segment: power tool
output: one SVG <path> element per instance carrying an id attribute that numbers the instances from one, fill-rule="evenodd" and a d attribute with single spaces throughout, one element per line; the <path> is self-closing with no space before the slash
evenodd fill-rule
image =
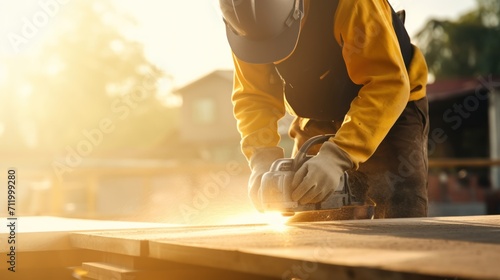
<path id="1" fill-rule="evenodd" d="M 259 190 L 259 195 L 265 211 L 277 211 L 281 212 L 283 216 L 292 216 L 297 212 L 339 209 L 345 207 L 362 206 L 363 202 L 357 200 L 351 192 L 348 173 L 345 171 L 338 186 L 332 187 L 332 192 L 322 201 L 317 203 L 301 204 L 291 199 L 292 190 L 292 182 L 296 171 L 312 156 L 308 154 L 309 149 L 316 144 L 320 144 L 328 140 L 333 134 L 314 136 L 304 143 L 297 154 L 294 158 L 282 158 L 274 161 L 269 171 L 264 174 L 261 181 L 261 187 Z"/>

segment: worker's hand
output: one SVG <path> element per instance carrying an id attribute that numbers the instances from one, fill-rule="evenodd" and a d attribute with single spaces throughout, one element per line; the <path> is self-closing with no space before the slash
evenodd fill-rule
<path id="1" fill-rule="evenodd" d="M 251 173 L 248 184 L 248 193 L 254 206 L 258 211 L 263 212 L 263 208 L 262 203 L 259 196 L 259 190 L 261 186 L 261 181 L 263 174 L 269 171 L 271 166 L 274 161 L 280 158 L 284 158 L 284 152 L 282 148 L 278 147 L 267 147 L 263 148 L 260 148 L 256 150 L 250 159 L 250 163 Z"/>
<path id="2" fill-rule="evenodd" d="M 353 164 L 349 156 L 334 143 L 330 141 L 323 143 L 317 155 L 313 157 L 304 163 L 295 174 L 292 183 L 293 190 L 292 195 L 292 200 L 304 204 L 322 202 L 330 193 L 336 189 L 340 182 L 341 177 L 346 170 L 352 168 Z"/>

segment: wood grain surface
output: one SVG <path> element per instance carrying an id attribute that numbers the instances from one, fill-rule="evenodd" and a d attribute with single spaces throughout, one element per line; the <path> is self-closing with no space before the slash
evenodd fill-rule
<path id="1" fill-rule="evenodd" d="M 477 279 L 500 279 L 500 216 L 470 216 L 464 217 L 397 219 L 298 223 L 278 226 L 266 225 L 247 225 L 139 229 L 80 233 L 71 235 L 71 243 L 78 248 L 127 253 L 131 252 L 127 246 L 139 246 L 141 255 L 157 259 L 250 273 L 284 279 L 333 279 L 408 279 L 412 276 Z"/>
<path id="2" fill-rule="evenodd" d="M 128 229 L 147 228 L 165 228 L 174 226 L 167 224 L 117 221 L 113 221 L 78 219 L 56 217 L 44 216 L 19 216 L 16 221 L 16 232 L 15 232 L 17 244 L 16 249 L 19 252 L 36 252 L 45 251 L 68 250 L 73 249 L 69 241 L 69 235 L 74 232 L 97 231 L 108 231 Z M 0 219 L 4 221 L 5 225 L 0 228 L 0 240 L 7 240 L 10 234 L 7 224 L 7 218 L 1 216 Z M 10 245 L 8 242 L 0 242 L 0 253 L 7 252 Z"/>

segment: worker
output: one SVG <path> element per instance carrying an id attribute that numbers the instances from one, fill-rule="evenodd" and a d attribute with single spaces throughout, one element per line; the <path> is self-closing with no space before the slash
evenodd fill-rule
<path id="1" fill-rule="evenodd" d="M 241 148 L 249 163 L 251 173 L 248 184 L 249 195 L 255 207 L 262 212 L 262 205 L 258 195 L 262 176 L 276 159 L 284 157 L 284 150 L 279 146 L 280 136 L 277 123 L 287 111 L 295 117 L 289 129 L 289 135 L 294 141 L 293 155 L 306 140 L 316 135 L 334 133 L 336 134 L 314 151 L 316 155 L 303 164 L 294 176 L 292 199 L 302 204 L 319 202 L 332 192 L 332 186 L 337 186 L 345 170 L 364 180 L 364 186 L 356 190 L 363 200 L 376 203 L 375 218 L 418 217 L 427 216 L 427 169 L 428 102 L 426 97 L 427 67 L 421 51 L 411 43 L 403 23 L 386 0 L 219 0 L 226 29 L 227 39 L 232 51 L 235 72 L 232 99 L 237 126 L 241 136 Z"/>

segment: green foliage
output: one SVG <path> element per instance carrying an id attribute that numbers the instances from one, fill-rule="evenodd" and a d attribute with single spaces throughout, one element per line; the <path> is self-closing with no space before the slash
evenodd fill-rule
<path id="1" fill-rule="evenodd" d="M 82 141 L 87 140 L 86 132 L 100 130 L 103 122 L 109 124 L 108 130 L 102 132 L 102 136 L 92 147 L 92 155 L 158 146 L 175 128 L 178 111 L 164 106 L 157 97 L 157 81 L 167 76 L 146 59 L 142 45 L 126 37 L 121 31 L 134 26 L 133 20 L 117 13 L 109 0 L 87 0 L 72 2 L 63 7 L 41 36 L 45 38 L 36 53 L 27 51 L 9 59 L 9 83 L 0 89 L 7 92 L 12 106 L 22 104 L 22 109 L 15 119 L 0 115 L 5 124 L 5 133 L 0 139 L 3 149 L 27 149 L 26 144 L 28 136 L 20 130 L 27 124 L 31 124 L 32 148 L 62 155 L 69 147 L 74 148 Z M 20 102 L 18 92 L 23 86 L 32 89 L 30 95 Z"/>
<path id="2" fill-rule="evenodd" d="M 417 34 L 416 39 L 426 58 L 430 71 L 437 79 L 451 77 L 458 77 L 482 75 L 500 75 L 500 26 L 500 2 L 497 0 L 477 0 L 477 8 L 463 15 L 457 21 L 435 20 L 430 20 L 421 31 Z"/>

